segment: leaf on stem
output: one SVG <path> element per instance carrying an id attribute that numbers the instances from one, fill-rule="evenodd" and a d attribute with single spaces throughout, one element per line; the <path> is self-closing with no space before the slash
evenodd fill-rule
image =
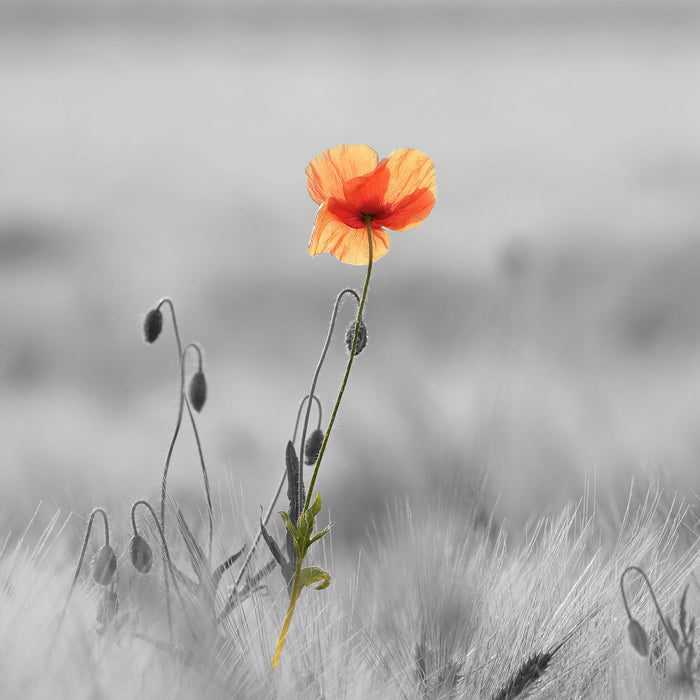
<path id="1" fill-rule="evenodd" d="M 329 586 L 331 579 L 330 573 L 320 567 L 312 566 L 301 569 L 299 577 L 300 584 L 303 586 L 309 586 L 320 581 L 320 585 L 316 586 L 316 590 L 321 590 Z"/>

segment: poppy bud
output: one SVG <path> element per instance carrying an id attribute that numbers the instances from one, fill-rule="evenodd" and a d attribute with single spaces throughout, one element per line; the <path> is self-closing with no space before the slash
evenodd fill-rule
<path id="1" fill-rule="evenodd" d="M 634 619 L 630 619 L 627 629 L 630 642 L 633 648 L 642 656 L 646 657 L 649 653 L 649 647 L 647 635 L 644 629 L 638 621 Z"/>
<path id="2" fill-rule="evenodd" d="M 108 545 L 104 545 L 97 551 L 92 560 L 92 571 L 93 579 L 101 585 L 106 586 L 110 584 L 116 571 L 117 565 L 116 556 L 112 547 Z"/>
<path id="3" fill-rule="evenodd" d="M 308 465 L 312 465 L 316 463 L 324 437 L 324 432 L 317 427 L 311 434 L 307 440 L 305 446 L 305 463 Z"/>
<path id="4" fill-rule="evenodd" d="M 159 336 L 162 330 L 163 322 L 163 317 L 161 312 L 157 307 L 148 312 L 144 320 L 143 329 L 145 341 L 150 344 L 154 342 Z"/>
<path id="5" fill-rule="evenodd" d="M 355 350 L 355 356 L 359 355 L 362 350 L 364 349 L 367 343 L 367 329 L 363 319 L 361 319 L 359 325 Z M 352 323 L 348 328 L 346 332 L 346 345 L 348 352 L 352 352 L 352 348 L 355 331 L 355 323 Z"/>
<path id="6" fill-rule="evenodd" d="M 140 573 L 145 574 L 149 572 L 152 566 L 153 560 L 152 550 L 146 539 L 137 534 L 132 537 L 130 544 L 130 555 L 133 566 Z"/>
<path id="7" fill-rule="evenodd" d="M 207 385 L 205 377 L 202 371 L 198 370 L 193 376 L 190 382 L 188 394 L 190 403 L 197 412 L 200 412 L 206 400 L 207 394 Z"/>

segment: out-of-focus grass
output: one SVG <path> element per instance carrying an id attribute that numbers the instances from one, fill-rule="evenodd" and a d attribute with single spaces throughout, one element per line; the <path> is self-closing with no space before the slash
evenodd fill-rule
<path id="1" fill-rule="evenodd" d="M 669 642 L 657 634 L 658 621 L 647 590 L 630 577 L 626 585 L 633 613 L 649 634 L 656 658 L 653 665 L 636 655 L 624 634 L 627 620 L 619 593 L 619 575 L 631 562 L 643 568 L 650 577 L 664 612 L 675 616 L 679 597 L 698 565 L 698 538 L 689 534 L 697 519 L 684 503 L 670 500 L 656 490 L 634 492 L 620 518 L 606 521 L 592 495 L 576 506 L 531 523 L 532 529 L 515 538 L 488 526 L 479 513 L 479 503 L 455 482 L 438 497 L 418 502 L 418 511 L 404 505 L 393 511 L 388 525 L 374 532 L 371 549 L 323 591 L 304 592 L 279 668 L 273 673 L 268 665 L 286 606 L 286 588 L 277 570 L 269 576 L 267 589 L 239 607 L 221 628 L 222 637 L 212 643 L 187 637 L 185 625 L 178 625 L 178 643 L 192 652 L 189 663 L 175 660 L 143 638 L 164 640 L 163 604 L 157 567 L 147 577 L 131 571 L 122 534 L 114 532 L 114 545 L 120 555 L 118 572 L 119 616 L 101 635 L 96 632 L 95 611 L 101 590 L 84 571 L 59 636 L 54 636 L 70 578 L 57 517 L 38 546 L 28 541 L 0 553 L 0 630 L 9 642 L 3 656 L 0 690 L 10 697 L 135 698 L 147 693 L 151 697 L 229 697 L 232 692 L 245 698 L 398 698 L 463 697 L 494 698 L 528 658 L 564 643 L 526 697 L 588 697 L 665 698 L 675 682 L 678 666 Z M 697 607 L 697 592 L 692 587 L 687 605 L 692 616 Z M 176 547 L 178 565 L 185 567 L 182 547 Z M 199 610 L 188 594 L 189 615 Z M 182 622 L 183 610 L 175 604 L 176 619 Z M 329 552 L 327 567 L 336 570 Z"/>
<path id="2" fill-rule="evenodd" d="M 450 471 L 490 474 L 489 487 L 499 515 L 521 524 L 533 512 L 580 496 L 586 474 L 596 476 L 602 490 L 619 481 L 623 499 L 630 475 L 647 466 L 668 470 L 670 482 L 690 486 L 698 452 L 697 352 L 699 128 L 697 18 L 689 11 L 660 23 L 600 13 L 581 23 L 562 14 L 481 21 L 472 13 L 373 17 L 371 24 L 327 14 L 289 25 L 259 16 L 250 23 L 144 24 L 4 25 L 0 47 L 0 324 L 0 449 L 4 525 L 20 530 L 39 499 L 83 512 L 100 503 L 119 511 L 132 498 L 154 494 L 175 412 L 176 368 L 173 347 L 165 339 L 149 349 L 140 342 L 141 315 L 164 293 L 174 296 L 185 336 L 204 344 L 211 395 L 200 425 L 214 482 L 238 484 L 252 521 L 279 475 L 298 400 L 306 392 L 336 291 L 361 282 L 361 272 L 328 258 L 308 260 L 305 249 L 315 211 L 304 188 L 303 168 L 318 151 L 342 141 L 371 143 L 382 155 L 400 144 L 423 149 L 437 164 L 440 196 L 435 211 L 419 230 L 394 235 L 391 253 L 376 268 L 368 308 L 370 344 L 355 370 L 319 486 L 338 526 L 336 537 L 363 537 L 360 513 L 375 512 L 387 498 L 434 489 Z M 179 499 L 197 504 L 195 452 L 182 446 L 171 474 Z M 339 380 L 343 358 L 339 340 L 321 380 L 327 413 Z"/>

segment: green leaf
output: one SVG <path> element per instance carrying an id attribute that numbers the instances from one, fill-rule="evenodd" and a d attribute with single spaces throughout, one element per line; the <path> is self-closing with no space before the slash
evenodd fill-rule
<path id="1" fill-rule="evenodd" d="M 321 498 L 319 493 L 316 498 L 314 502 L 307 511 L 312 515 L 313 519 L 317 516 L 320 511 L 321 507 Z"/>
<path id="2" fill-rule="evenodd" d="M 299 555 L 303 558 L 305 555 L 310 543 L 310 537 L 313 527 L 313 523 L 310 523 L 307 517 L 307 513 L 305 512 L 299 516 L 297 523 L 298 533 L 298 545 L 297 550 Z"/>
<path id="3" fill-rule="evenodd" d="M 318 533 L 309 541 L 309 545 L 313 544 L 316 541 L 329 532 L 329 531 L 331 527 L 334 523 L 331 521 L 323 530 Z"/>
<path id="4" fill-rule="evenodd" d="M 299 536 L 297 530 L 292 523 L 291 519 L 286 511 L 279 511 L 280 515 L 282 516 L 285 521 L 287 527 L 292 536 L 296 548 L 298 553 L 299 547 Z"/>
<path id="5" fill-rule="evenodd" d="M 329 572 L 319 567 L 312 566 L 301 569 L 299 576 L 299 583 L 304 586 L 309 586 L 320 581 L 320 585 L 316 586 L 316 590 L 320 590 L 329 586 L 331 579 Z"/>

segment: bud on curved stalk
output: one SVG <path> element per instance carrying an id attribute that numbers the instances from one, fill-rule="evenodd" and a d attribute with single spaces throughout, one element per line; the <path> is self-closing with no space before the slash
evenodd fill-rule
<path id="1" fill-rule="evenodd" d="M 136 533 L 132 538 L 130 544 L 130 555 L 133 566 L 139 573 L 146 574 L 151 570 L 153 561 L 153 556 L 151 547 L 145 539 Z"/>
<path id="2" fill-rule="evenodd" d="M 673 647 L 680 659 L 682 659 L 682 646 L 679 642 L 678 634 L 669 620 L 664 616 L 651 583 L 642 569 L 637 566 L 628 566 L 623 572 L 620 578 L 620 586 L 623 602 L 628 619 L 628 635 L 631 643 L 635 650 L 643 656 L 648 656 L 649 648 L 647 636 L 640 623 L 632 616 L 625 589 L 624 582 L 626 576 L 631 573 L 635 573 L 640 576 L 647 588 L 651 597 L 659 619 Z"/>
<path id="3" fill-rule="evenodd" d="M 198 412 L 201 412 L 207 397 L 207 385 L 205 377 L 202 371 L 198 370 L 192 377 L 190 383 L 188 391 L 188 395 L 191 406 Z"/>
<path id="4" fill-rule="evenodd" d="M 649 646 L 647 634 L 641 624 L 635 619 L 630 619 L 627 628 L 628 636 L 631 644 L 637 653 L 644 657 L 647 657 L 649 653 Z"/>
<path id="5" fill-rule="evenodd" d="M 355 356 L 359 355 L 366 346 L 367 342 L 367 330 L 366 325 L 363 319 L 360 319 L 357 337 L 357 341 L 355 347 Z M 353 323 L 347 328 L 345 340 L 348 352 L 352 352 L 353 341 L 355 333 L 355 323 Z"/>
<path id="6" fill-rule="evenodd" d="M 305 455 L 305 463 L 308 465 L 314 465 L 317 459 L 324 439 L 324 433 L 320 428 L 316 428 L 310 435 L 306 442 L 304 453 Z"/>
<path id="7" fill-rule="evenodd" d="M 116 554 L 110 545 L 104 544 L 93 557 L 92 562 L 92 572 L 93 578 L 99 585 L 108 586 L 112 582 L 117 566 Z"/>
<path id="8" fill-rule="evenodd" d="M 148 312 L 144 320 L 143 326 L 144 338 L 147 343 L 152 344 L 159 336 L 162 330 L 163 324 L 163 318 L 162 313 L 159 308 L 154 308 Z"/>

